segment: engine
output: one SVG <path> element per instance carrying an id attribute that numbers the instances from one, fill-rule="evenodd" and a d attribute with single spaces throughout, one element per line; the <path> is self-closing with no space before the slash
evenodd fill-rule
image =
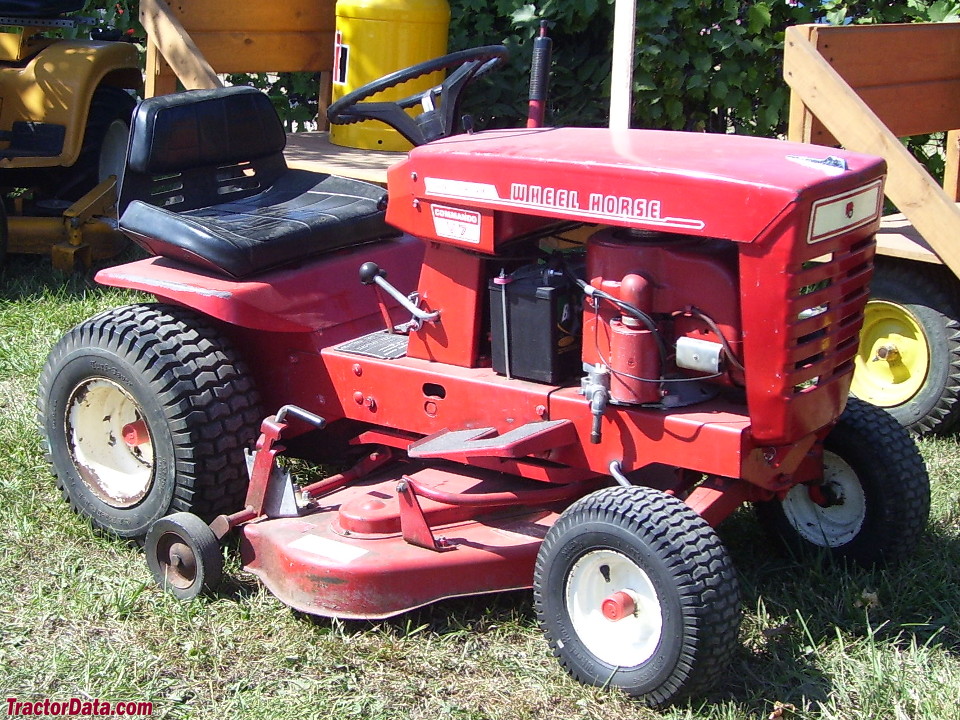
<path id="1" fill-rule="evenodd" d="M 573 383 L 585 375 L 584 387 L 603 386 L 610 404 L 674 407 L 712 398 L 721 386 L 738 386 L 743 382 L 742 349 L 736 248 L 729 242 L 666 233 L 610 228 L 594 233 L 586 243 L 586 261 L 579 255 L 544 264 L 528 265 L 490 280 L 492 365 L 495 371 L 509 377 L 554 384 Z"/>
<path id="2" fill-rule="evenodd" d="M 583 332 L 582 361 L 594 376 L 609 373 L 610 402 L 617 404 L 646 404 L 683 405 L 713 396 L 715 392 L 705 390 L 699 379 L 726 386 L 742 384 L 740 311 L 736 248 L 728 242 L 656 232 L 609 228 L 593 235 L 588 242 Z"/>

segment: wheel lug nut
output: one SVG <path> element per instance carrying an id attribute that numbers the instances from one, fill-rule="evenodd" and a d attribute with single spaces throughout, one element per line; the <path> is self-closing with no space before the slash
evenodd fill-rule
<path id="1" fill-rule="evenodd" d="M 885 360 L 889 363 L 894 362 L 899 359 L 900 355 L 898 348 L 893 344 L 888 344 L 878 348 L 876 354 L 876 359 Z"/>

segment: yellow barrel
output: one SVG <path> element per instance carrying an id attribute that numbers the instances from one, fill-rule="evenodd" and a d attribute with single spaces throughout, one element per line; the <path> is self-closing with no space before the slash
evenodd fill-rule
<path id="1" fill-rule="evenodd" d="M 447 0 L 339 0 L 336 4 L 336 38 L 332 93 L 333 102 L 366 84 L 390 73 L 445 54 L 447 50 L 450 9 Z M 410 149 L 410 143 L 393 129 L 378 121 L 366 121 L 349 125 L 331 125 L 330 139 L 334 144 L 361 149 L 404 151 Z M 443 73 L 435 73 L 376 95 L 372 100 L 379 101 L 401 99 L 443 81 Z M 420 108 L 413 108 L 410 114 L 417 114 Z"/>

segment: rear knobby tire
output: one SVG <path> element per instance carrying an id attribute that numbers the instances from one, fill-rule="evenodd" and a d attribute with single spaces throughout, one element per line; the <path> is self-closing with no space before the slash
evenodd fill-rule
<path id="1" fill-rule="evenodd" d="M 108 86 L 101 86 L 96 89 L 92 96 L 80 152 L 74 164 L 61 170 L 57 180 L 59 184 L 55 191 L 57 197 L 69 200 L 76 200 L 112 174 L 119 179 L 124 166 L 126 148 L 133 111 L 137 101 L 124 89 Z"/>
<path id="2" fill-rule="evenodd" d="M 662 705 L 705 692 L 715 683 L 727 667 L 736 644 L 740 616 L 738 582 L 727 552 L 711 526 L 684 503 L 659 491 L 646 487 L 617 488 L 595 492 L 570 506 L 547 533 L 535 565 L 534 594 L 538 619 L 554 654 L 575 679 L 587 684 L 617 687 L 651 705 Z M 613 621 L 601 611 L 612 601 L 616 608 L 619 599 L 629 598 L 623 616 Z"/>
<path id="3" fill-rule="evenodd" d="M 864 567 L 896 563 L 912 553 L 926 525 L 930 506 L 929 476 L 915 442 L 908 432 L 883 410 L 855 398 L 850 398 L 845 411 L 824 442 L 824 481 L 822 485 L 797 485 L 783 499 L 758 503 L 756 509 L 760 522 L 790 555 L 801 557 L 824 557 L 834 562 L 851 561 Z"/>
<path id="4" fill-rule="evenodd" d="M 70 330 L 51 351 L 41 375 L 38 409 L 49 460 L 62 493 L 76 512 L 90 519 L 94 526 L 122 537 L 141 539 L 156 520 L 174 511 L 190 511 L 207 520 L 242 507 L 248 480 L 244 450 L 254 444 L 262 415 L 257 394 L 246 367 L 226 338 L 203 318 L 187 309 L 161 305 L 135 305 L 107 311 Z"/>
<path id="5" fill-rule="evenodd" d="M 902 425 L 917 433 L 947 434 L 954 430 L 960 418 L 960 309 L 954 288 L 955 280 L 940 267 L 879 258 L 877 262 L 864 322 L 851 392 L 862 399 L 886 409 Z"/>

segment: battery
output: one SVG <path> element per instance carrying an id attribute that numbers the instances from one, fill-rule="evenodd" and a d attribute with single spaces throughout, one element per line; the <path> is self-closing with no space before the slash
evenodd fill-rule
<path id="1" fill-rule="evenodd" d="M 580 289 L 568 277 L 543 265 L 531 265 L 519 269 L 507 277 L 495 278 L 489 282 L 492 359 L 494 372 L 508 377 L 560 385 L 581 375 Z"/>

